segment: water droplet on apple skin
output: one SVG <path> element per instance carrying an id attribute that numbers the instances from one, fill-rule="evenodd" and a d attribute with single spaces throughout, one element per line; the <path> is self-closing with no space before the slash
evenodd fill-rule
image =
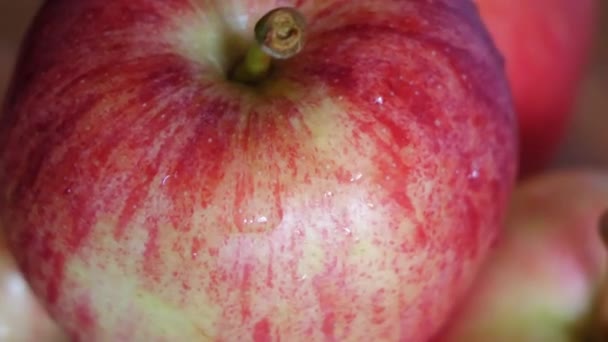
<path id="1" fill-rule="evenodd" d="M 273 231 L 280 225 L 283 220 L 283 205 L 281 201 L 280 191 L 280 187 L 274 180 L 265 186 L 259 184 L 259 179 L 267 180 L 263 173 L 259 176 L 255 173 L 246 176 L 238 180 L 236 186 L 234 193 L 234 204 L 233 223 L 236 232 L 245 233 L 263 233 Z"/>
<path id="2" fill-rule="evenodd" d="M 363 178 L 363 174 L 361 172 L 357 172 L 351 176 L 350 181 L 352 183 L 356 182 L 362 179 Z"/>
<path id="3" fill-rule="evenodd" d="M 468 176 L 469 181 L 470 180 L 475 180 L 479 178 L 480 177 L 480 173 L 478 169 L 472 169 Z"/>
<path id="4" fill-rule="evenodd" d="M 276 228 L 280 224 L 280 220 L 276 219 L 272 220 L 264 215 L 256 215 L 252 216 L 243 217 L 239 222 L 235 222 L 240 232 L 263 232 L 270 231 Z"/>

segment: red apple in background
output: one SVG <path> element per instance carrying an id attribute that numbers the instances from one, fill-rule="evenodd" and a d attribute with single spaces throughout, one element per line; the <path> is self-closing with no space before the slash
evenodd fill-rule
<path id="1" fill-rule="evenodd" d="M 32 294 L 21 274 L 17 269 L 13 259 L 6 248 L 4 239 L 0 235 L 0 341 L 11 342 L 28 342 L 33 341 L 55 342 L 64 341 L 65 337 L 54 322 L 48 316 L 48 315 L 36 300 Z"/>
<path id="2" fill-rule="evenodd" d="M 564 137 L 569 123 L 588 57 L 597 20 L 598 0 L 476 0 L 480 13 L 499 49 L 505 57 L 507 73 L 513 94 L 519 121 L 521 158 L 520 165 L 520 175 L 526 176 L 547 166 L 553 159 Z"/>
<path id="3" fill-rule="evenodd" d="M 465 304 L 460 308 L 443 336 L 436 340 L 441 342 L 516 341 L 588 341 L 580 335 L 597 333 L 592 330 L 593 302 L 600 287 L 606 287 L 607 253 L 600 236 L 598 226 L 602 215 L 608 208 L 608 174 L 590 171 L 557 171 L 525 182 L 514 194 L 505 235 L 488 261 L 471 291 Z"/>
<path id="4" fill-rule="evenodd" d="M 454 302 L 466 291 L 499 230 L 515 176 L 516 140 L 512 105 L 500 58 L 470 1 L 221 1 L 146 1 L 48 1 L 39 13 L 25 44 L 0 123 L 0 221 L 20 265 L 37 295 L 75 341 L 380 341 L 421 341 L 433 334 L 444 321 Z M 296 6 L 308 22 L 305 47 L 292 59 L 271 61 L 272 69 L 264 69 L 264 56 L 251 40 L 254 23 L 268 11 L 285 4 Z M 248 73 L 262 65 L 253 85 L 230 79 L 243 64 Z M 303 36 L 299 28 L 288 26 L 271 37 L 280 41 Z"/>

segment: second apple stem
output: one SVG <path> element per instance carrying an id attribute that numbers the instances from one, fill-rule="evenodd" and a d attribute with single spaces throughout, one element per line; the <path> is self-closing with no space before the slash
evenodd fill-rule
<path id="1" fill-rule="evenodd" d="M 589 324 L 584 329 L 582 341 L 587 342 L 593 342 L 608 341 L 608 265 L 604 265 L 605 269 L 604 279 L 598 288 L 589 319 L 590 319 Z M 608 253 L 608 210 L 606 210 L 601 217 L 599 221 L 599 233 L 607 253 Z"/>

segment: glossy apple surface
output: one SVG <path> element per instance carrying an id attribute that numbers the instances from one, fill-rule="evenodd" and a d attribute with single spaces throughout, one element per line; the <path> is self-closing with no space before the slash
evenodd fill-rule
<path id="1" fill-rule="evenodd" d="M 479 341 L 520 341 L 524 342 L 543 341 L 580 341 L 581 334 L 589 334 L 587 323 L 592 313 L 596 293 L 605 280 L 608 265 L 607 253 L 600 237 L 598 225 L 602 215 L 608 208 L 608 174 L 599 172 L 574 170 L 570 171 L 559 171 L 533 178 L 523 184 L 514 194 L 505 235 L 495 251 L 488 260 L 462 308 L 458 310 L 444 337 L 437 340 L 442 342 Z"/>
<path id="2" fill-rule="evenodd" d="M 539 171 L 547 166 L 553 159 L 563 140 L 572 116 L 575 103 L 588 59 L 596 25 L 599 0 L 475 0 L 483 20 L 506 61 L 507 74 L 513 94 L 519 121 L 521 160 L 521 176 L 527 176 Z"/>
<path id="3" fill-rule="evenodd" d="M 56 1 L 47 1 L 28 36 L 0 123 L 0 221 L 21 266 L 37 295 L 76 341 L 305 341 L 424 340 L 440 326 L 454 302 L 465 292 L 498 232 L 513 183 L 516 161 L 513 109 L 500 59 L 470 1 L 223 1 Z M 228 80 L 226 76 L 249 42 L 255 22 L 267 11 L 284 4 L 296 6 L 308 20 L 307 44 L 299 55 L 276 64 L 266 81 L 253 87 Z"/>

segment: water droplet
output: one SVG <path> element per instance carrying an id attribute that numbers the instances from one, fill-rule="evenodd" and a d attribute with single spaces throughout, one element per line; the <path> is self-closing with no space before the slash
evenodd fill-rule
<path id="1" fill-rule="evenodd" d="M 258 191 L 240 193 L 236 195 L 239 207 L 233 214 L 233 220 L 236 230 L 241 233 L 262 233 L 271 231 L 279 226 L 283 219 L 283 210 L 280 202 L 275 196 L 276 194 L 260 190 Z"/>
<path id="2" fill-rule="evenodd" d="M 358 172 L 360 173 L 357 173 L 351 176 L 350 181 L 350 182 L 354 182 L 358 181 L 363 177 L 362 173 Z"/>
<path id="3" fill-rule="evenodd" d="M 384 103 L 384 100 L 382 96 L 377 96 L 374 101 L 376 104 L 381 105 Z"/>
<path id="4" fill-rule="evenodd" d="M 261 216 L 256 219 L 257 224 L 258 223 L 267 223 L 268 221 L 267 217 L 263 216 Z"/>
<path id="5" fill-rule="evenodd" d="M 478 179 L 480 177 L 480 173 L 478 169 L 476 168 L 474 168 L 469 174 L 467 177 L 468 179 L 473 180 Z"/>
<path id="6" fill-rule="evenodd" d="M 352 230 L 348 227 L 344 227 L 343 229 L 347 236 L 348 234 L 348 236 L 352 235 Z"/>
<path id="7" fill-rule="evenodd" d="M 333 197 L 333 192 L 329 191 L 328 191 L 324 193 L 324 197 L 328 198 Z"/>
<path id="8" fill-rule="evenodd" d="M 164 176 L 162 180 L 161 185 L 164 185 L 162 186 L 166 185 L 166 184 L 169 179 L 170 177 L 171 179 L 171 175 L 168 175 Z"/>

